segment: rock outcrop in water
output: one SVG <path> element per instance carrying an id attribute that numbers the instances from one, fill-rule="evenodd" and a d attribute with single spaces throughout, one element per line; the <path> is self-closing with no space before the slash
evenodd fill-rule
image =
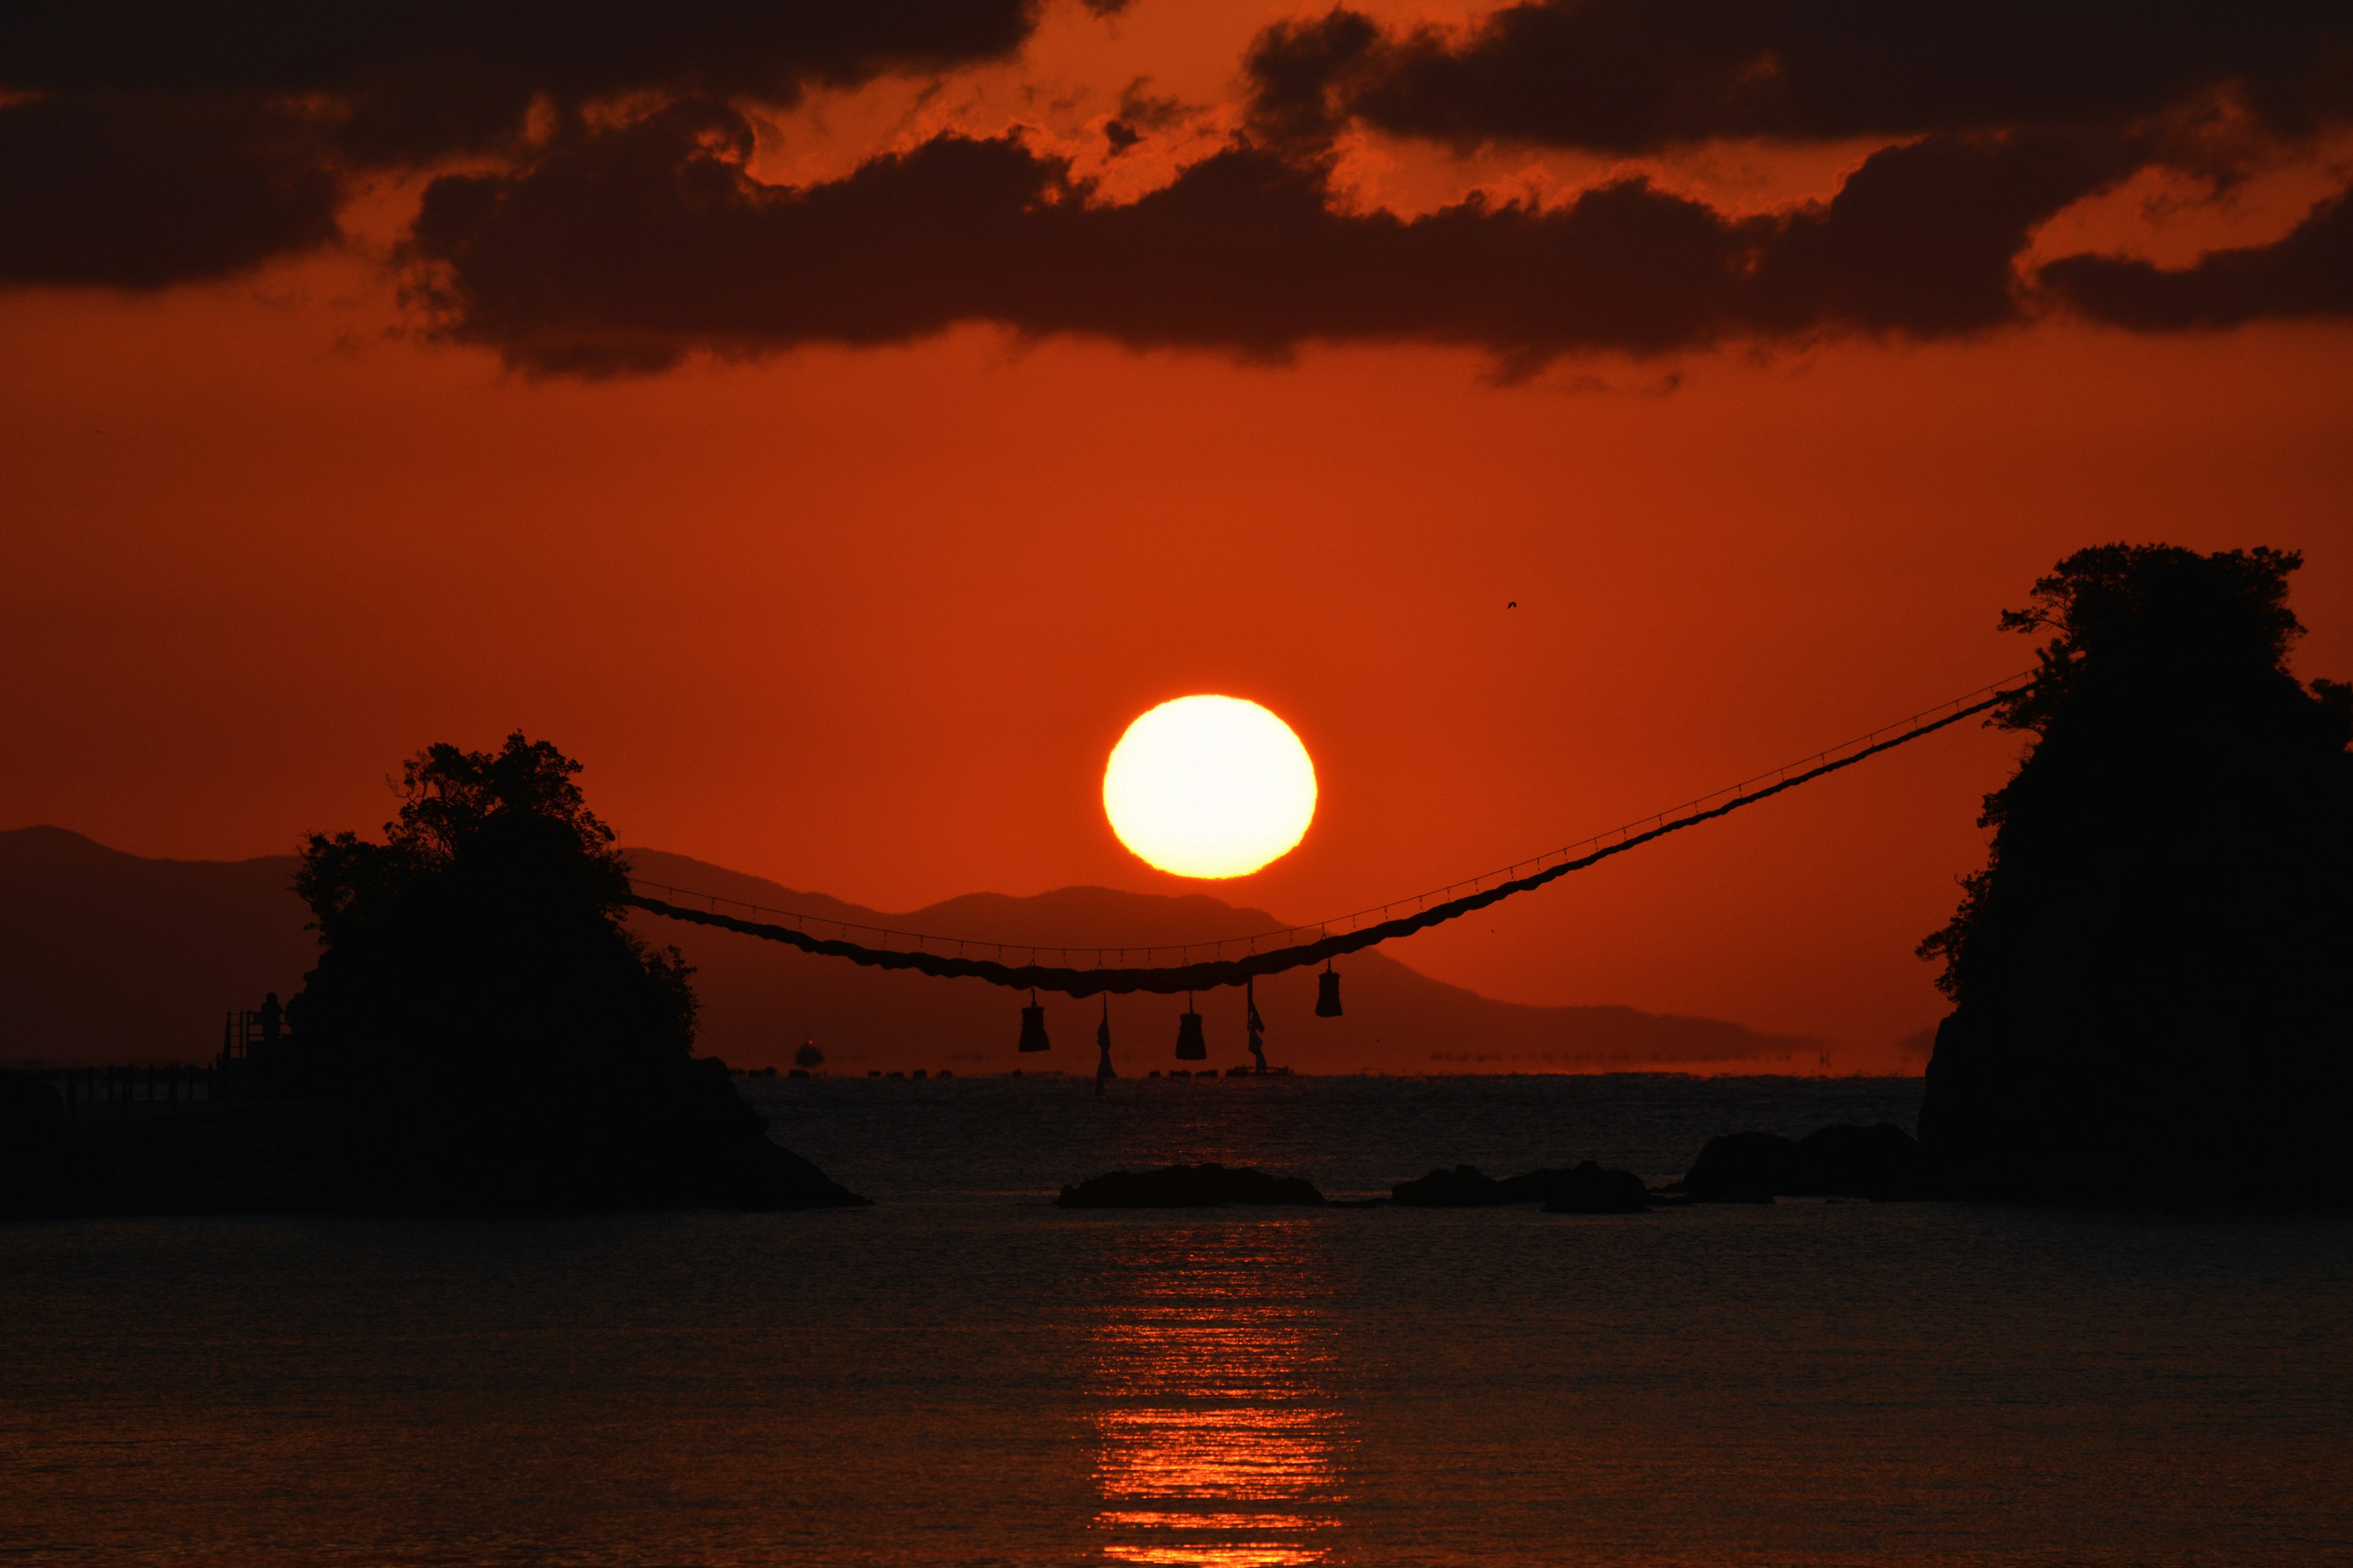
<path id="1" fill-rule="evenodd" d="M 1535 1200 L 1535 1193 L 1515 1189 L 1510 1183 L 1485 1175 L 1473 1165 L 1461 1164 L 1451 1169 L 1434 1169 L 1423 1177 L 1396 1184 L 1391 1189 L 1391 1203 L 1402 1206 L 1452 1207 L 1490 1206 Z"/>
<path id="2" fill-rule="evenodd" d="M 573 1210 L 685 1205 L 766 1209 L 849 1205 L 865 1202 L 767 1138 L 765 1121 L 740 1097 L 723 1062 L 692 1056 L 697 1001 L 677 952 L 652 948 L 622 924 L 628 869 L 573 781 L 578 763 L 517 733 L 495 754 L 435 745 L 406 765 L 400 814 L 380 843 L 349 833 L 311 838 L 294 881 L 314 916 L 322 951 L 287 1015 L 294 1034 L 244 1062 L 250 1093 L 243 1102 L 85 1118 L 14 1182 L 19 1206 L 57 1213 Z"/>
<path id="3" fill-rule="evenodd" d="M 1126 1208 L 1209 1207 L 1233 1205 L 1322 1206 L 1327 1200 L 1314 1185 L 1303 1177 L 1277 1177 L 1254 1168 L 1229 1168 L 1215 1162 L 1194 1165 L 1175 1165 L 1146 1172 L 1114 1171 L 1062 1189 L 1055 1205 L 1067 1208 Z"/>
<path id="4" fill-rule="evenodd" d="M 1556 1178 L 1544 1184 L 1544 1212 L 1558 1214 L 1621 1214 L 1647 1212 L 1651 1207 L 1648 1191 L 1641 1178 L 1627 1171 L 1601 1167 L 1589 1160 L 1566 1172 L 1537 1173 Z"/>
<path id="5" fill-rule="evenodd" d="M 1985 804 L 1992 850 L 1950 924 L 1922 945 L 1947 964 L 1940 984 L 1957 1005 L 1938 1031 L 1918 1126 L 1939 1189 L 1976 1196 L 2103 1203 L 2353 1201 L 2353 1055 L 2343 1047 L 2353 980 L 2353 688 L 2327 680 L 2302 686 L 2287 668 L 2287 649 L 2302 630 L 2287 605 L 2286 580 L 2300 558 L 2263 550 L 2202 555 L 2176 548 L 2114 546 L 2079 552 L 2035 586 L 2033 607 L 2004 616 L 2007 628 L 2051 632 L 2037 685 L 2000 711 L 2000 723 L 2032 737 L 2018 773 Z"/>
<path id="6" fill-rule="evenodd" d="M 289 1012 L 301 1052 L 285 1075 L 288 1090 L 337 1108 L 373 1158 L 353 1172 L 346 1190 L 357 1206 L 533 1209 L 705 1205 L 761 1208 L 828 1206 L 862 1202 L 766 1138 L 764 1121 L 741 1098 L 722 1063 L 691 1057 L 697 1002 L 680 955 L 641 941 L 623 924 L 628 868 L 573 780 L 580 766 L 550 745 L 515 734 L 494 754 L 435 745 L 406 764 L 399 817 L 381 844 L 348 833 L 309 841 L 295 884 L 315 915 L 323 952 Z"/>
<path id="7" fill-rule="evenodd" d="M 1821 1129 L 1799 1141 L 1759 1131 L 1745 1131 L 1712 1138 L 1680 1185 L 1696 1202 L 1769 1203 L 1778 1195 L 1831 1195 L 1891 1200 L 1921 1196 L 1923 1184 L 1920 1150 L 1914 1138 L 1890 1123 L 1869 1127 L 1836 1126 Z"/>
<path id="8" fill-rule="evenodd" d="M 1648 1194 L 1641 1179 L 1627 1172 L 1604 1169 L 1589 1160 L 1574 1168 L 1546 1168 L 1504 1179 L 1492 1178 L 1470 1164 L 1431 1171 L 1426 1176 L 1392 1186 L 1390 1203 L 1400 1206 L 1476 1207 L 1533 1202 L 1544 1203 L 1547 1213 L 1641 1213 L 1650 1207 Z"/>

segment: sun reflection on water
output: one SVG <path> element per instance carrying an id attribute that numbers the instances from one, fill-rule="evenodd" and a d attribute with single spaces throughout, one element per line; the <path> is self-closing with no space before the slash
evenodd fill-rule
<path id="1" fill-rule="evenodd" d="M 1121 1563 L 1261 1568 L 1332 1562 L 1345 1435 L 1330 1377 L 1333 1351 L 1329 1288 L 1314 1258 L 1313 1221 L 1229 1221 L 1130 1233 L 1119 1251 L 1114 1301 L 1094 1310 L 1090 1352 L 1090 1387 L 1098 1398 L 1096 1479 L 1103 1503 L 1093 1521 L 1107 1561 Z"/>

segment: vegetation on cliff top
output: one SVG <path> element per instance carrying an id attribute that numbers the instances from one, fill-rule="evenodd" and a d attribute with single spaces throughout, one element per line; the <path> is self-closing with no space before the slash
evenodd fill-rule
<path id="1" fill-rule="evenodd" d="M 691 1057 L 696 1000 L 677 949 L 654 949 L 621 924 L 628 868 L 575 781 L 581 766 L 547 742 L 516 733 L 495 753 L 435 744 L 404 764 L 399 811 L 379 844 L 351 832 L 312 836 L 303 849 L 295 888 L 312 910 L 323 952 L 293 1008 L 296 1031 L 331 1081 L 360 1073 L 384 1089 L 432 1092 L 432 1079 L 458 1063 L 477 1092 L 493 1093 L 553 1072 L 631 1076 Z"/>
<path id="2" fill-rule="evenodd" d="M 622 925 L 628 867 L 575 782 L 581 764 L 517 731 L 494 753 L 435 744 L 405 764 L 399 813 L 378 843 L 348 832 L 311 837 L 295 885 L 312 910 L 323 952 L 291 1008 L 294 1082 L 308 1093 L 362 1110 L 383 1158 L 354 1182 L 354 1202 L 431 1206 L 573 1207 L 672 1204 L 802 1206 L 862 1202 L 774 1143 L 718 1060 L 692 1057 L 696 1006 L 690 970 L 674 948 L 654 948 Z"/>

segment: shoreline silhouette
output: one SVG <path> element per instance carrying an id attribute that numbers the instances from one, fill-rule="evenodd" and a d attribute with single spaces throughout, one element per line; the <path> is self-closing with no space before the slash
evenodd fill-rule
<path id="1" fill-rule="evenodd" d="M 2337 1046 L 2353 933 L 2353 686 L 2290 676 L 2285 654 L 2302 629 L 2286 605 L 2296 554 L 2108 545 L 2071 555 L 2001 625 L 2049 637 L 2034 681 L 2002 697 L 1993 721 L 2033 737 L 2015 776 L 1986 800 L 1993 847 L 1950 924 L 1921 943 L 1956 1008 L 1937 1030 L 1915 1142 L 1895 1126 L 1824 1128 L 1799 1142 L 1751 1131 L 1715 1137 L 1662 1197 L 1747 1203 L 1786 1194 L 1999 1197 L 2098 1203 L 2353 1201 L 2353 1154 L 2332 1133 L 2353 1101 L 2353 1068 Z M 656 945 L 628 923 L 630 863 L 575 784 L 578 763 L 516 731 L 496 753 L 433 745 L 405 764 L 399 814 L 380 842 L 348 832 L 311 837 L 293 877 L 321 948 L 300 992 L 235 1016 L 207 1101 L 83 1134 L 53 1088 L 16 1074 L 5 1085 L 11 1212 L 201 1212 L 254 1205 L 318 1209 L 548 1209 L 716 1203 L 745 1207 L 840 1206 L 865 1201 L 774 1143 L 719 1058 L 693 1055 L 701 1003 L 681 949 Z M 1535 1198 L 1573 1212 L 1632 1212 L 1652 1201 L 1637 1178 L 1588 1163 L 1497 1180 L 1465 1163 L 1396 1185 L 1389 1200 L 1404 1206 L 1481 1206 Z M 1260 1172 L 1208 1165 L 1110 1173 L 1064 1191 L 1065 1206 L 1313 1201 Z M 1227 1072 L 1269 1077 L 1254 984 L 1236 997 L 1252 1063 Z M 1047 1008 L 1034 994 L 1021 1008 L 1020 1051 L 1051 1051 Z M 1109 1001 L 1096 1021 L 1095 1099 L 1115 1080 Z M 1188 996 L 1176 1054 L 1205 1060 L 1208 1028 Z M 1317 1015 L 1340 1018 L 1329 973 L 1314 977 Z M 805 1039 L 795 1075 L 828 1058 Z"/>

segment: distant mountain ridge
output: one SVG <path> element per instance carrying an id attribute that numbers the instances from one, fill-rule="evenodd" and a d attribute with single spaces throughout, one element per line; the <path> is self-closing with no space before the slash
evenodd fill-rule
<path id="1" fill-rule="evenodd" d="M 291 891 L 292 855 L 220 862 L 153 859 L 116 851 L 68 830 L 46 826 L 0 832 L 0 1058 L 78 1062 L 195 1059 L 216 1048 L 223 1010 L 297 991 L 317 952 L 305 910 Z M 1345 1016 L 1315 1019 L 1311 971 L 1268 977 L 1257 988 L 1271 1061 L 1310 1072 L 1591 1071 L 1655 1069 L 1812 1071 L 1821 1042 L 1810 1037 L 1765 1035 L 1723 1020 L 1649 1014 L 1620 1006 L 1544 1007 L 1502 1002 L 1430 978 L 1376 951 L 1341 960 Z M 701 1049 L 742 1066 L 785 1065 L 803 1041 L 816 1041 L 830 1071 L 1048 1068 L 1092 1072 L 1101 1002 L 1045 996 L 1052 1052 L 1017 1056 L 1019 996 L 984 984 L 865 969 L 742 935 L 638 914 L 631 923 L 650 940 L 678 947 L 695 966 L 703 1005 Z M 629 849 L 638 874 L 651 881 L 828 919 L 1018 944 L 1162 946 L 1247 935 L 1282 926 L 1276 916 L 1202 895 L 1166 896 L 1076 887 L 1029 897 L 972 893 L 906 913 L 883 912 L 665 851 Z M 1113 1062 L 1124 1074 L 1169 1067 L 1181 997 L 1112 997 Z M 1240 993 L 1229 989 L 1198 996 L 1214 1068 L 1246 1063 Z"/>
<path id="2" fill-rule="evenodd" d="M 112 849 L 65 828 L 37 826 L 0 833 L 0 1058 L 79 1063 L 198 1059 L 217 1051 L 225 1010 L 257 1005 L 267 990 L 290 995 L 316 958 L 315 936 L 305 929 L 309 912 L 292 893 L 293 855 L 221 862 L 152 859 Z"/>

